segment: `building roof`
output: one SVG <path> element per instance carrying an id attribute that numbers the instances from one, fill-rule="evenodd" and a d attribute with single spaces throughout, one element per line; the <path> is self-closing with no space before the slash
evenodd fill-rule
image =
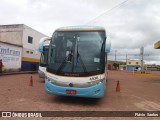
<path id="1" fill-rule="evenodd" d="M 7 29 L 8 28 L 13 28 L 22 27 L 24 25 L 22 24 L 8 24 L 4 25 L 0 25 L 0 28 L 6 29 L 5 28 Z"/>
<path id="2" fill-rule="evenodd" d="M 55 30 L 58 31 L 94 31 L 101 30 L 105 31 L 105 28 L 101 26 L 68 26 L 66 27 L 62 27 Z"/>
<path id="3" fill-rule="evenodd" d="M 142 60 L 136 59 L 129 59 L 126 61 L 140 61 Z"/>
<path id="4" fill-rule="evenodd" d="M 48 37 L 48 36 L 42 33 L 37 30 L 36 30 L 31 27 L 24 24 L 7 24 L 5 25 L 0 25 L 0 31 L 4 31 L 8 30 L 6 31 L 15 31 L 15 29 L 18 31 L 22 31 L 23 29 L 23 27 L 28 27 L 29 29 L 33 29 L 32 30 L 37 32 L 43 35 Z M 5 30 L 5 29 L 6 29 L 6 30 Z"/>

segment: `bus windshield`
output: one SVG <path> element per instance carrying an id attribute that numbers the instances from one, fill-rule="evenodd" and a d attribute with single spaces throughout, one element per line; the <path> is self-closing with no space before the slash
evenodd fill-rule
<path id="1" fill-rule="evenodd" d="M 40 61 L 40 66 L 45 67 L 47 66 L 48 58 L 48 50 L 49 46 L 44 46 L 43 51 L 41 54 Z"/>
<path id="2" fill-rule="evenodd" d="M 53 34 L 49 50 L 49 58 L 48 63 L 49 61 L 48 70 L 51 72 L 62 75 L 73 75 L 78 76 L 92 74 L 96 74 L 100 72 L 104 72 L 105 56 L 105 43 L 105 31 L 84 31 L 86 32 L 80 31 L 76 31 L 72 32 L 56 32 Z"/>

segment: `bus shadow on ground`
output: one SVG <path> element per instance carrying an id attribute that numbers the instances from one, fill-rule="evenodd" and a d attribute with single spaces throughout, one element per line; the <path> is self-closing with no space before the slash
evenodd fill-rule
<path id="1" fill-rule="evenodd" d="M 60 104 L 60 103 L 67 104 L 73 104 L 71 105 L 76 104 L 80 104 L 85 106 L 89 105 L 88 106 L 92 105 L 91 106 L 95 105 L 96 107 L 99 103 L 100 104 L 102 99 L 100 98 L 89 98 L 79 97 L 65 96 L 55 96 L 52 100 L 57 103 Z"/>
<path id="2" fill-rule="evenodd" d="M 39 83 L 41 83 L 45 84 L 45 81 L 43 80 L 39 80 Z"/>

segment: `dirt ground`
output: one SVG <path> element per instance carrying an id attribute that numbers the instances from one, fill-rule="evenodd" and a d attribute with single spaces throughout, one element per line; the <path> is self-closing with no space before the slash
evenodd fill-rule
<path id="1" fill-rule="evenodd" d="M 151 76 L 147 76 L 133 75 L 132 72 L 126 71 L 109 71 L 108 73 L 105 97 L 101 99 L 92 99 L 86 98 L 70 97 L 56 96 L 45 93 L 44 88 L 44 82 L 41 82 L 40 78 L 39 78 L 38 74 L 23 74 L 0 76 L 0 111 L 160 111 L 160 76 L 156 73 Z M 116 86 L 118 79 L 120 82 L 120 87 L 121 91 L 116 93 Z M 34 77 L 33 78 L 33 87 L 29 86 L 30 76 Z M 152 118 L 155 119 L 157 118 Z"/>

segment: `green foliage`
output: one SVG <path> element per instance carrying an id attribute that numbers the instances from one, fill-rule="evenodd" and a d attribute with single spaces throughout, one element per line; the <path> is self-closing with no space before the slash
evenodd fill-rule
<path id="1" fill-rule="evenodd" d="M 115 63 L 117 62 L 113 63 L 113 65 L 115 68 L 119 67 L 119 63 Z"/>

